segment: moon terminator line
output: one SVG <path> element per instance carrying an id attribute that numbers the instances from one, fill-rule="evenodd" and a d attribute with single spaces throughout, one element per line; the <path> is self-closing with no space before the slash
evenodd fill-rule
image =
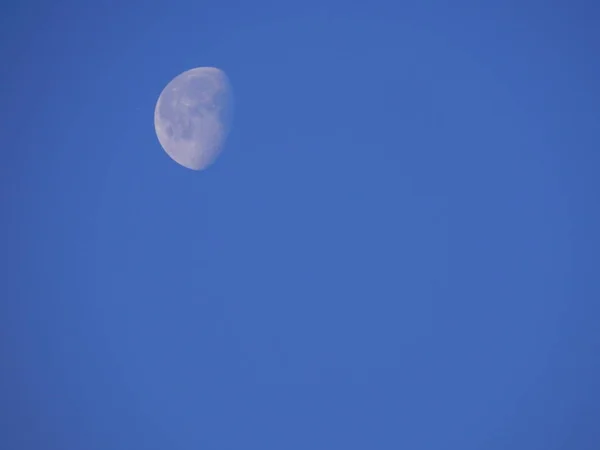
<path id="1" fill-rule="evenodd" d="M 224 146 L 231 124 L 233 104 L 232 91 L 227 75 L 220 69 L 213 67 L 199 67 L 181 73 L 168 83 L 161 93 L 155 107 L 154 120 L 156 134 L 161 145 L 167 154 L 177 163 L 192 170 L 202 170 L 212 164 Z"/>

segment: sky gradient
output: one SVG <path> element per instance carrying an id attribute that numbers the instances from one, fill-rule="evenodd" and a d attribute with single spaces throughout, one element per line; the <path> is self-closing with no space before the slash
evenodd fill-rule
<path id="1" fill-rule="evenodd" d="M 8 450 L 231 450 L 235 449 L 596 450 L 600 447 L 599 211 L 600 131 L 600 10 L 593 2 L 356 2 L 334 0 L 295 2 L 168 2 L 5 2 L 0 8 L 2 163 L 0 167 L 1 234 L 0 333 L 0 448 Z M 153 129 L 154 106 L 162 89 L 175 75 L 197 66 L 217 66 L 228 74 L 236 101 L 232 129 L 224 152 L 207 171 L 195 172 L 177 165 L 162 150 Z"/>

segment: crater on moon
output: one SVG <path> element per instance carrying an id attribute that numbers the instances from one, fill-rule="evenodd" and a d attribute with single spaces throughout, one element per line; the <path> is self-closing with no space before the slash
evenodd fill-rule
<path id="1" fill-rule="evenodd" d="M 202 170 L 211 164 L 222 150 L 230 128 L 232 117 L 233 101 L 230 83 L 226 75 L 222 70 L 212 67 L 199 67 L 182 73 L 169 82 L 160 95 L 155 108 L 154 121 L 156 134 L 161 145 L 167 154 L 179 164 L 193 170 Z"/>

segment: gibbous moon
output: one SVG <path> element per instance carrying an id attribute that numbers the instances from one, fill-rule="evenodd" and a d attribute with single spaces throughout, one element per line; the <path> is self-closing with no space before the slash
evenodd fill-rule
<path id="1" fill-rule="evenodd" d="M 159 142 L 167 154 L 179 164 L 193 170 L 202 170 L 209 166 L 215 159 L 222 149 L 228 134 L 232 118 L 233 100 L 229 80 L 222 70 L 212 67 L 200 67 L 183 72 L 168 83 L 161 93 L 155 107 L 154 120 L 155 129 Z"/>

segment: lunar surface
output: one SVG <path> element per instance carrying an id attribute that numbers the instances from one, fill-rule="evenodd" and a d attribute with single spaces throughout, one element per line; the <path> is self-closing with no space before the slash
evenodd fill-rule
<path id="1" fill-rule="evenodd" d="M 156 134 L 161 145 L 167 154 L 179 164 L 193 170 L 202 170 L 209 166 L 215 159 L 223 148 L 231 124 L 233 104 L 232 93 L 229 81 L 225 73 L 219 69 L 212 67 L 199 67 L 182 73 L 169 82 L 160 95 L 155 108 L 154 121 Z"/>

